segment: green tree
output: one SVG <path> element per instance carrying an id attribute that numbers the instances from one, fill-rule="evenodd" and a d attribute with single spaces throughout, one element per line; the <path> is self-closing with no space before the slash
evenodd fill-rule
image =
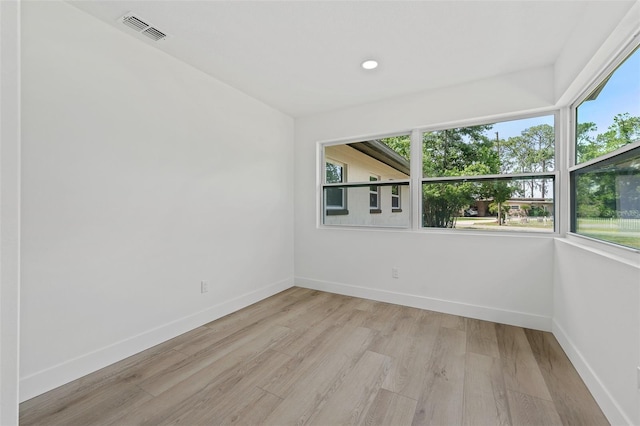
<path id="1" fill-rule="evenodd" d="M 576 127 L 576 155 L 577 163 L 581 163 L 598 156 L 601 148 L 597 146 L 595 139 L 592 135 L 597 131 L 597 127 L 595 123 L 591 122 L 585 122 L 583 123 L 579 123 Z"/>
<path id="2" fill-rule="evenodd" d="M 577 162 L 582 163 L 613 151 L 633 142 L 640 140 L 640 117 L 632 116 L 628 113 L 622 113 L 613 116 L 613 122 L 604 133 L 597 134 L 594 138 L 593 134 L 597 131 L 597 126 L 591 122 L 579 123 L 576 129 Z"/>
<path id="3" fill-rule="evenodd" d="M 614 169 L 610 167 L 604 167 L 598 170 L 587 173 L 577 173 L 575 181 L 576 191 L 576 213 L 578 218 L 614 218 L 620 216 L 635 216 L 635 211 L 640 209 L 640 194 L 635 190 L 629 190 L 625 188 L 625 182 L 634 182 L 638 173 L 636 167 L 628 167 L 620 169 Z M 613 122 L 605 132 L 592 136 L 597 129 L 594 123 L 582 123 L 577 126 L 577 146 L 578 161 L 584 162 L 608 153 L 640 139 L 640 117 L 632 116 L 628 113 L 614 115 Z M 620 211 L 620 200 L 623 196 L 625 201 L 625 211 Z M 626 175 L 630 175 L 630 179 L 624 179 Z"/>
<path id="4" fill-rule="evenodd" d="M 426 133 L 423 137 L 423 177 L 434 177 L 469 176 L 498 173 L 500 167 L 499 156 L 493 147 L 493 143 L 486 135 L 487 131 L 491 129 L 493 125 L 485 125 L 451 129 Z M 482 184 L 473 182 L 439 182 L 423 184 L 423 225 L 428 227 L 453 228 L 461 210 L 474 203 L 483 191 Z"/>
<path id="5" fill-rule="evenodd" d="M 474 195 L 477 191 L 477 185 L 469 182 L 455 182 L 447 183 L 439 182 L 437 183 L 427 184 L 423 185 L 423 225 L 428 227 L 449 228 L 455 227 L 456 221 L 462 209 L 467 207 L 475 201 Z"/>
<path id="6" fill-rule="evenodd" d="M 407 160 L 410 160 L 411 139 L 409 135 L 403 135 L 401 136 L 397 136 L 385 138 L 379 141 L 383 143 Z"/>
<path id="7" fill-rule="evenodd" d="M 470 174 L 476 174 L 479 167 L 485 169 L 490 173 L 498 173 L 500 168 L 500 160 L 493 146 L 493 141 L 488 138 L 486 132 L 491 129 L 493 125 L 482 125 L 431 132 L 423 134 L 423 176 L 428 177 L 435 177 L 458 176 Z"/>
<path id="8" fill-rule="evenodd" d="M 497 180 L 487 184 L 484 184 L 486 193 L 494 200 L 489 206 L 490 212 L 497 213 L 497 221 L 498 225 L 503 225 L 510 206 L 504 204 L 512 195 L 517 189 L 510 182 Z"/>
<path id="9" fill-rule="evenodd" d="M 519 136 L 509 138 L 505 141 L 500 141 L 501 150 L 501 160 L 504 168 L 503 172 L 521 173 L 532 172 L 544 172 L 554 170 L 555 164 L 555 132 L 553 127 L 547 124 L 541 124 L 523 130 Z M 542 198 L 546 197 L 548 189 L 546 186 L 546 180 L 522 180 L 522 192 L 526 195 L 526 189 L 528 189 L 530 196 L 534 197 L 536 189 L 540 190 Z"/>
<path id="10" fill-rule="evenodd" d="M 596 136 L 596 145 L 601 146 L 598 156 L 615 150 L 623 146 L 640 139 L 640 117 L 631 117 L 628 112 L 623 114 L 618 114 L 613 118 L 614 124 L 610 125 L 607 131 Z"/>
<path id="11" fill-rule="evenodd" d="M 489 211 L 492 213 L 497 214 L 497 222 L 499 226 L 504 225 L 504 219 L 507 215 L 510 209 L 508 205 L 494 201 L 489 204 Z"/>

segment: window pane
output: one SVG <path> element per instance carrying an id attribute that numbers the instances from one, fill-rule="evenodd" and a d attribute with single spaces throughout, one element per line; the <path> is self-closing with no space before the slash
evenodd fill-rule
<path id="1" fill-rule="evenodd" d="M 554 115 L 475 126 L 448 129 L 423 134 L 423 177 L 471 176 L 477 175 L 520 173 L 553 171 L 555 167 L 555 142 Z"/>
<path id="2" fill-rule="evenodd" d="M 371 187 L 370 185 L 370 208 L 373 209 L 378 209 L 379 189 L 380 187 L 376 185 L 372 185 Z M 375 176 L 370 176 L 368 181 L 374 182 L 379 180 L 379 177 Z"/>
<path id="3" fill-rule="evenodd" d="M 330 225 L 367 226 L 394 227 L 410 227 L 410 205 L 400 211 L 393 211 L 391 189 L 392 185 L 379 185 L 379 196 L 377 201 L 379 204 L 374 215 L 371 210 L 371 193 L 368 185 L 350 187 L 325 187 L 325 200 L 323 224 Z M 329 199 L 328 190 L 343 190 L 347 200 L 347 208 L 339 210 L 331 208 L 327 203 Z M 406 200 L 410 199 L 408 183 L 394 185 L 399 187 L 399 192 Z"/>
<path id="4" fill-rule="evenodd" d="M 554 232 L 554 178 L 503 178 L 499 179 L 473 180 L 448 182 L 423 182 L 423 214 L 422 223 L 423 227 L 438 228 L 449 228 L 500 231 Z M 541 196 L 544 190 L 545 196 Z"/>
<path id="5" fill-rule="evenodd" d="M 401 205 L 400 204 L 400 190 L 398 185 L 392 185 L 391 188 L 391 196 L 392 208 L 395 209 L 400 209 Z"/>
<path id="6" fill-rule="evenodd" d="M 582 163 L 613 151 L 627 144 L 640 140 L 640 51 L 637 50 L 631 55 L 579 105 L 576 111 L 576 164 Z"/>
<path id="7" fill-rule="evenodd" d="M 337 164 L 332 163 L 327 161 L 326 166 L 326 183 L 342 183 L 344 176 L 343 167 Z"/>
<path id="8" fill-rule="evenodd" d="M 345 208 L 344 195 L 344 188 L 328 187 L 330 188 L 326 188 L 325 196 L 326 200 L 326 204 L 327 208 Z"/>
<path id="9" fill-rule="evenodd" d="M 640 147 L 624 154 L 603 162 L 572 172 L 572 180 L 574 192 L 575 221 L 573 225 L 573 231 L 580 234 L 634 248 L 640 249 Z"/>
<path id="10" fill-rule="evenodd" d="M 371 192 L 370 190 L 370 208 L 373 209 L 377 209 L 378 207 L 378 193 L 376 192 Z"/>

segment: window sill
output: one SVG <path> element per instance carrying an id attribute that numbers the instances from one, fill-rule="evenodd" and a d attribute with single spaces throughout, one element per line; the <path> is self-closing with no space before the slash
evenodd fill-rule
<path id="1" fill-rule="evenodd" d="M 392 213 L 401 213 L 402 211 L 403 210 L 398 208 L 396 209 L 392 209 Z"/>
<path id="2" fill-rule="evenodd" d="M 349 214 L 349 211 L 346 209 L 327 209 L 326 212 L 326 216 L 330 216 L 347 215 Z"/>
<path id="3" fill-rule="evenodd" d="M 370 209 L 370 214 L 381 214 L 382 212 L 382 210 L 380 209 Z"/>
<path id="4" fill-rule="evenodd" d="M 560 237 L 560 241 L 603 255 L 603 256 L 628 263 L 629 262 L 635 266 L 640 268 L 640 250 L 606 241 L 593 238 L 583 235 L 571 232 L 567 232 L 565 239 Z"/>

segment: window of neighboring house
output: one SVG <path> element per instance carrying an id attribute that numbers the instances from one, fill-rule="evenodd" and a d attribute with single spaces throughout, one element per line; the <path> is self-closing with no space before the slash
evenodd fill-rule
<path id="1" fill-rule="evenodd" d="M 324 189 L 325 206 L 327 215 L 344 215 L 348 214 L 345 188 L 339 187 L 331 186 Z M 343 183 L 345 181 L 346 173 L 346 164 L 327 159 L 325 163 L 325 182 L 329 184 Z"/>
<path id="2" fill-rule="evenodd" d="M 324 144 L 322 150 L 326 170 L 323 184 L 323 225 L 395 227 L 410 227 L 410 208 L 403 212 L 399 208 L 400 197 L 410 198 L 410 163 L 411 141 L 410 134 L 335 144 Z M 349 164 L 348 177 L 344 172 L 340 175 L 335 166 Z M 339 207 L 338 200 L 345 200 L 342 208 Z M 347 198 L 349 202 L 349 209 L 345 208 Z M 340 210 L 340 215 L 334 212 Z"/>
<path id="3" fill-rule="evenodd" d="M 544 220 L 532 222 L 521 220 L 514 210 L 517 206 L 510 207 L 509 200 L 516 199 L 527 204 L 541 202 L 553 206 L 555 202 L 555 191 L 556 174 L 555 167 L 556 150 L 555 114 L 465 127 L 451 128 L 423 133 L 422 142 L 423 167 L 421 213 L 423 228 L 445 228 L 496 231 L 541 232 L 555 232 L 554 209 L 550 210 Z M 478 215 L 464 214 L 470 205 L 476 207 Z"/>
<path id="4" fill-rule="evenodd" d="M 401 205 L 401 195 L 400 186 L 398 185 L 392 185 L 391 188 L 391 202 L 392 212 L 397 213 L 402 212 Z"/>
<path id="5" fill-rule="evenodd" d="M 370 213 L 381 213 L 380 204 L 380 186 L 376 185 L 371 185 L 369 188 L 369 200 Z M 370 176 L 369 179 L 370 182 L 376 182 L 380 180 L 380 176 Z"/>
<path id="6" fill-rule="evenodd" d="M 577 234 L 640 250 L 640 51 L 637 46 L 613 70 L 607 73 L 574 107 L 576 119 L 575 132 L 575 166 L 570 168 L 571 184 L 571 231 Z"/>

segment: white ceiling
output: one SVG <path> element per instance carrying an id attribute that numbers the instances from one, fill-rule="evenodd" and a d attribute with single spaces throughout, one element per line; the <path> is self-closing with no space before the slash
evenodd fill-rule
<path id="1" fill-rule="evenodd" d="M 538 67 L 552 66 L 562 54 L 565 43 L 577 35 L 598 32 L 605 38 L 635 2 L 610 0 L 596 1 L 564 0 L 546 1 L 455 1 L 149 1 L 94 1 L 72 1 L 78 8 L 141 40 L 294 117 L 352 106 L 440 87 L 453 86 L 472 81 Z M 131 11 L 170 35 L 168 39 L 158 42 L 149 41 L 118 22 L 118 18 Z M 368 72 L 360 69 L 360 63 L 368 57 L 380 61 L 380 68 Z M 598 46 L 584 46 L 593 53 Z"/>

